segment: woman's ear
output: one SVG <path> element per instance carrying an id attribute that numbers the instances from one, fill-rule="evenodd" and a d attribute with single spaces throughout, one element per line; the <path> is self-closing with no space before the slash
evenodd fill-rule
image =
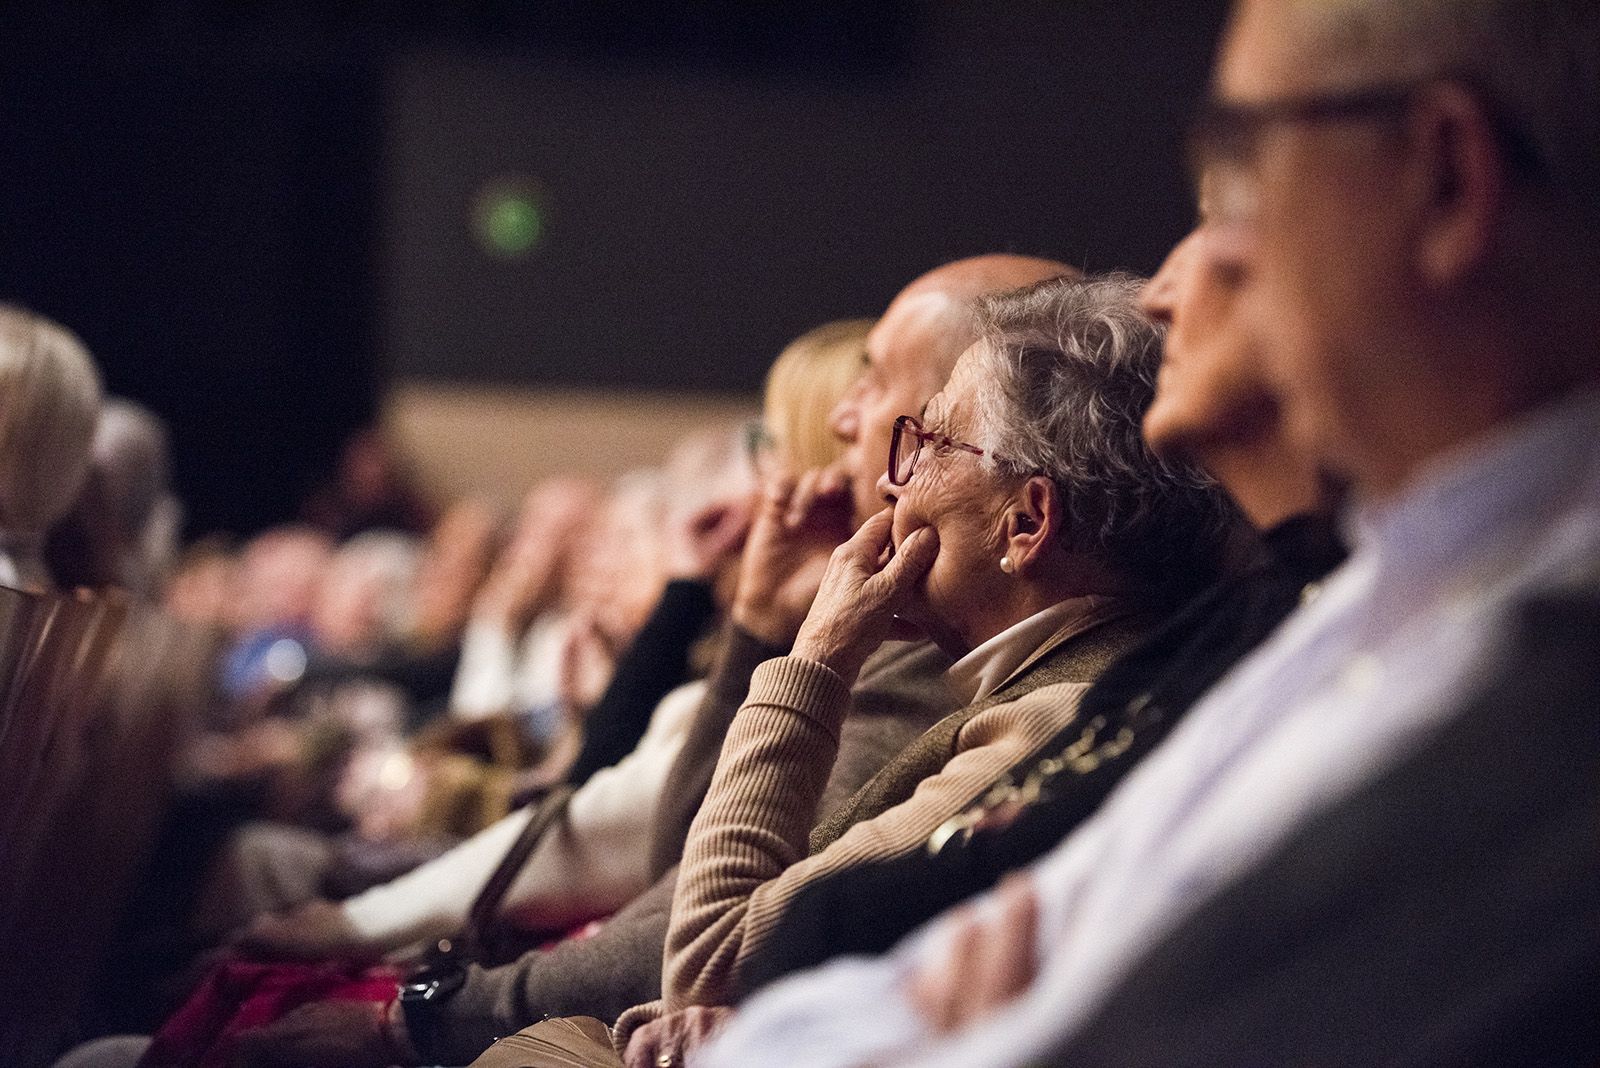
<path id="1" fill-rule="evenodd" d="M 1028 478 L 1016 492 L 1011 502 L 1005 521 L 1006 553 L 1016 573 L 1023 573 L 1032 564 L 1042 560 L 1046 551 L 1059 532 L 1061 509 L 1057 487 L 1050 479 L 1036 475 Z"/>

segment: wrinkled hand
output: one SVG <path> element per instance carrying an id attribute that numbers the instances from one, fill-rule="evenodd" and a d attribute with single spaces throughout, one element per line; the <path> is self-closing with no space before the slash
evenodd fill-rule
<path id="1" fill-rule="evenodd" d="M 831 553 L 850 536 L 852 505 L 849 478 L 840 467 L 809 471 L 800 477 L 780 476 L 769 485 L 758 504 L 741 563 L 733 618 L 742 628 L 772 645 L 786 646 L 792 643 L 816 596 Z"/>
<path id="2" fill-rule="evenodd" d="M 624 1060 L 625 1068 L 655 1068 L 663 1054 L 670 1055 L 672 1064 L 680 1068 L 685 1062 L 685 1056 L 706 1044 L 718 1034 L 732 1016 L 734 1009 L 727 1007 L 692 1006 L 642 1025 L 634 1032 L 629 1041 Z"/>
<path id="3" fill-rule="evenodd" d="M 676 520 L 668 529 L 667 572 L 670 578 L 704 580 L 714 578 L 724 565 L 738 553 L 750 528 L 753 506 L 747 497 L 716 501 Z"/>
<path id="4" fill-rule="evenodd" d="M 361 961 L 377 959 L 382 950 L 364 942 L 338 905 L 327 901 L 312 901 L 286 912 L 260 916 L 233 938 L 232 947 L 238 955 L 267 960 L 323 961 L 335 959 Z"/>
<path id="5" fill-rule="evenodd" d="M 996 897 L 997 914 L 981 920 L 971 906 L 961 910 L 949 921 L 956 927 L 942 960 L 922 968 L 913 978 L 910 989 L 912 1003 L 934 1031 L 946 1034 L 970 1027 L 981 1018 L 1012 1002 L 1030 986 L 1037 973 L 1036 936 L 1038 917 L 1037 895 L 1029 877 L 1015 874 L 1002 883 Z"/>
<path id="6" fill-rule="evenodd" d="M 889 634 L 893 615 L 904 607 L 916 583 L 930 568 L 939 550 L 936 531 L 922 527 L 906 536 L 895 552 L 890 539 L 894 510 L 888 507 L 870 519 L 832 555 L 815 600 L 795 642 L 792 654 L 821 663 L 835 671 L 848 684 L 853 684 L 863 662 Z"/>
<path id="7" fill-rule="evenodd" d="M 387 1008 L 379 1003 L 354 1001 L 325 1001 L 300 1006 L 269 1025 L 240 1034 L 234 1064 L 239 1068 L 385 1068 L 395 1062 L 397 1052 L 387 1035 Z"/>

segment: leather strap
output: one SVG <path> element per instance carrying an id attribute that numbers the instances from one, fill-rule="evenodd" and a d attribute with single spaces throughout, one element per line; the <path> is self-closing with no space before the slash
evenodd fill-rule
<path id="1" fill-rule="evenodd" d="M 443 957 L 463 963 L 477 959 L 484 949 L 486 933 L 496 921 L 500 906 L 514 881 L 549 827 L 564 814 L 575 791 L 571 785 L 563 784 L 554 788 L 539 801 L 530 818 L 482 887 L 474 900 L 465 923 L 448 950 L 441 948 Z"/>

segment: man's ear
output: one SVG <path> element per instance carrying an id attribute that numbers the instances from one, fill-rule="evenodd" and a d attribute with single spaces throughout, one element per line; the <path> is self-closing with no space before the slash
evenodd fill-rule
<path id="1" fill-rule="evenodd" d="M 1461 85 L 1446 84 L 1427 90 L 1412 113 L 1413 136 L 1419 149 L 1424 210 L 1415 266 L 1424 282 L 1436 287 L 1446 287 L 1477 270 L 1488 256 L 1507 194 L 1508 170 L 1494 125 L 1480 100 Z"/>
<path id="2" fill-rule="evenodd" d="M 1036 475 L 1028 478 L 1014 494 L 1005 522 L 1006 552 L 1018 573 L 1023 573 L 1030 564 L 1040 562 L 1051 544 L 1060 532 L 1061 506 L 1059 491 L 1050 479 Z"/>

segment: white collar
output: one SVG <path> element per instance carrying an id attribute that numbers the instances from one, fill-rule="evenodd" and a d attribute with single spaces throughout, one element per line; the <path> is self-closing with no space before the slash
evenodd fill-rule
<path id="1" fill-rule="evenodd" d="M 1089 618 L 1111 600 L 1105 596 L 1090 595 L 1071 598 L 1050 606 L 1014 624 L 965 654 L 947 670 L 946 678 L 953 690 L 969 704 L 986 697 L 1007 681 L 1043 643 L 1072 622 Z"/>

